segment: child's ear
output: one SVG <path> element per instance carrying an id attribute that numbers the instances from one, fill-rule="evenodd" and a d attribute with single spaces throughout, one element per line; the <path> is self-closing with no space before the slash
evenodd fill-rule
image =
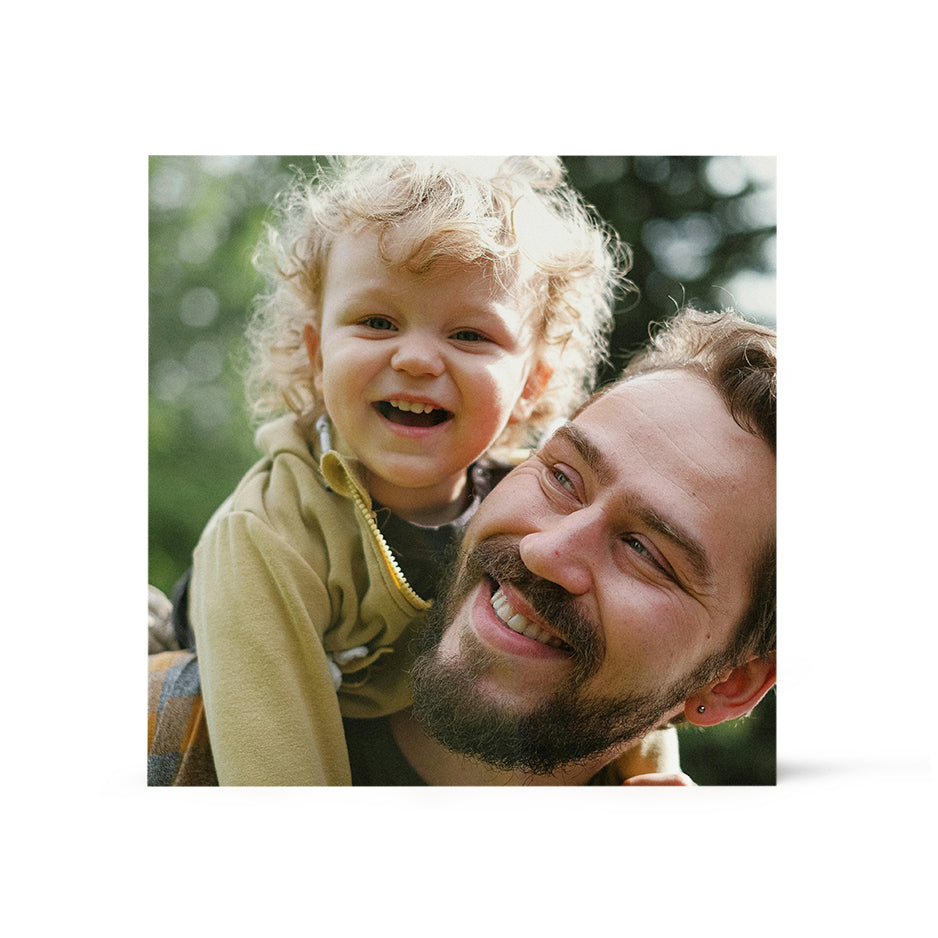
<path id="1" fill-rule="evenodd" d="M 518 423 L 527 420 L 534 407 L 553 375 L 553 368 L 541 359 L 534 366 L 512 411 L 509 423 Z"/>
<path id="2" fill-rule="evenodd" d="M 774 652 L 765 658 L 754 658 L 742 665 L 727 670 L 713 683 L 702 688 L 685 702 L 684 711 L 687 720 L 696 726 L 710 726 L 748 714 L 776 682 L 776 657 Z"/>
<path id="3" fill-rule="evenodd" d="M 317 389 L 321 391 L 322 359 L 320 337 L 318 332 L 312 323 L 307 323 L 304 327 L 303 333 L 309 361 L 313 372 L 314 384 Z"/>

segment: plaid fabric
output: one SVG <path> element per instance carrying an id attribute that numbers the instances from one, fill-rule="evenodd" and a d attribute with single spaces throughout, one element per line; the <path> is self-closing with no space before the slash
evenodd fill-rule
<path id="1" fill-rule="evenodd" d="M 148 679 L 148 786 L 218 786 L 205 718 L 197 659 L 192 651 L 165 651 L 149 656 Z"/>

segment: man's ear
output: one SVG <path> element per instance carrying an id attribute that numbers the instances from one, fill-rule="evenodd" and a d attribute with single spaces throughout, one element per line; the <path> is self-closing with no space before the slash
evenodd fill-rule
<path id="1" fill-rule="evenodd" d="M 754 658 L 742 665 L 729 669 L 714 682 L 702 688 L 685 702 L 684 712 L 688 721 L 697 726 L 710 726 L 748 714 L 776 683 L 776 656 L 773 651 L 767 658 Z"/>
<path id="2" fill-rule="evenodd" d="M 322 362 L 320 336 L 318 332 L 312 323 L 307 323 L 304 327 L 303 333 L 308 357 L 313 373 L 314 386 L 321 394 L 322 386 L 321 382 L 322 370 Z"/>
<path id="3" fill-rule="evenodd" d="M 515 405 L 509 420 L 511 424 L 522 422 L 528 419 L 532 410 L 552 377 L 554 369 L 545 361 L 539 360 L 535 364 Z"/>

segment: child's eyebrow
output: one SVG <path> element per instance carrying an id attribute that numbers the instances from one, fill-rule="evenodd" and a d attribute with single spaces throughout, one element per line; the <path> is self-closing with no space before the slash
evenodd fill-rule
<path id="1" fill-rule="evenodd" d="M 363 284 L 349 291 L 342 299 L 340 308 L 344 310 L 353 309 L 357 306 L 371 304 L 397 308 L 400 299 L 395 291 L 379 286 Z M 504 308 L 496 300 L 482 300 L 475 302 L 467 302 L 452 306 L 451 315 L 456 319 L 461 317 L 488 320 L 492 325 L 503 324 L 506 319 Z"/>
<path id="2" fill-rule="evenodd" d="M 343 298 L 342 306 L 350 306 L 364 302 L 377 302 L 386 303 L 393 297 L 389 292 L 379 287 L 364 284 L 349 291 Z"/>
<path id="3" fill-rule="evenodd" d="M 690 564 L 696 581 L 694 587 L 702 591 L 710 588 L 714 580 L 713 567 L 706 550 L 701 542 L 672 519 L 666 518 L 658 509 L 631 493 L 625 493 L 624 498 L 630 511 L 646 525 L 676 546 L 685 556 Z M 611 460 L 580 428 L 567 421 L 558 428 L 552 437 L 566 442 L 573 447 L 595 477 L 600 486 L 612 485 L 615 474 Z"/>

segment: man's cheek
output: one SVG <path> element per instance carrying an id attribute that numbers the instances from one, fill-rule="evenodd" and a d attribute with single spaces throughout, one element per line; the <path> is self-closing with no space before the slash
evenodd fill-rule
<path id="1" fill-rule="evenodd" d="M 542 517 L 545 509 L 542 494 L 531 469 L 526 462 L 502 480 L 484 500 L 469 525 L 464 540 L 465 548 L 470 549 L 483 540 L 496 534 L 524 533 L 536 526 L 538 519 Z"/>

